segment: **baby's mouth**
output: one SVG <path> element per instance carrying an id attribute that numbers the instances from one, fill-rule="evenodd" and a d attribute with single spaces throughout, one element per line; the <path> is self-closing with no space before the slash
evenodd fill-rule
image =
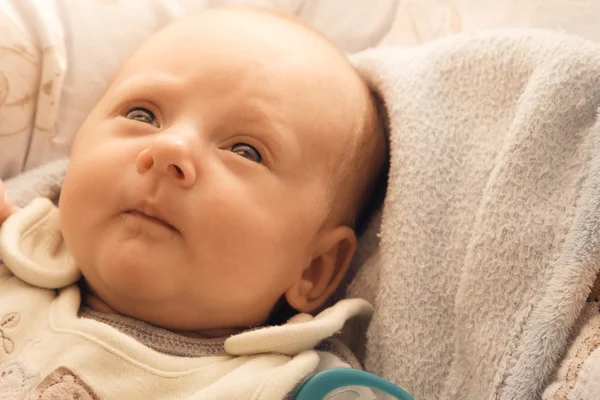
<path id="1" fill-rule="evenodd" d="M 181 232 L 173 226 L 162 219 L 156 216 L 150 215 L 138 210 L 129 210 L 124 212 L 124 214 L 130 215 L 137 218 L 141 218 L 146 220 L 152 223 L 158 224 L 164 227 L 177 233 Z"/>

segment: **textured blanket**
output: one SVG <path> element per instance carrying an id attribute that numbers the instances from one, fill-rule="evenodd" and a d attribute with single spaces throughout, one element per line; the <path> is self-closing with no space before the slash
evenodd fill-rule
<path id="1" fill-rule="evenodd" d="M 554 385 L 548 395 L 560 394 L 565 399 L 578 377 L 578 370 L 556 372 L 569 347 L 581 358 L 577 324 L 600 266 L 598 235 L 600 211 L 600 128 L 596 117 L 600 101 L 600 47 L 576 38 L 542 32 L 506 31 L 474 37 L 457 36 L 422 47 L 376 49 L 356 55 L 352 60 L 383 98 L 389 119 L 391 165 L 388 191 L 381 215 L 362 239 L 355 272 L 346 295 L 365 297 L 375 305 L 375 313 L 363 351 L 367 370 L 400 384 L 418 399 L 537 399 L 556 377 L 570 376 L 571 383 Z M 38 195 L 56 196 L 66 163 L 60 162 L 29 173 L 7 183 L 7 189 L 19 205 Z M 584 360 L 580 360 L 581 377 L 572 396 L 590 400 L 594 382 L 600 382 L 600 351 L 587 344 Z M 587 319 L 585 334 L 594 336 L 594 319 Z"/>
<path id="2" fill-rule="evenodd" d="M 45 197 L 57 202 L 68 165 L 68 159 L 61 159 L 43 165 L 37 168 L 21 174 L 16 177 L 5 182 L 5 189 L 16 206 L 23 207 L 28 204 L 37 197 Z"/>
<path id="3" fill-rule="evenodd" d="M 375 305 L 375 316 L 367 332 L 366 369 L 403 386 L 418 399 L 532 399 L 541 397 L 567 347 L 570 331 L 582 310 L 600 267 L 598 236 L 600 225 L 600 128 L 596 117 L 600 103 L 600 46 L 576 38 L 538 31 L 503 31 L 477 36 L 456 36 L 421 47 L 374 49 L 355 56 L 353 61 L 383 99 L 388 113 L 391 154 L 389 184 L 380 226 L 362 239 L 362 245 L 370 249 L 347 294 L 365 297 Z M 600 363 L 596 362 L 596 380 L 600 382 Z"/>

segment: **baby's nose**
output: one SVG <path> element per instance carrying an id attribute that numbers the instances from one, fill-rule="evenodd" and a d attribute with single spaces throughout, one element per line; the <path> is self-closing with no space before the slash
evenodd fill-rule
<path id="1" fill-rule="evenodd" d="M 195 182 L 196 178 L 196 174 L 190 151 L 189 146 L 185 139 L 174 135 L 162 135 L 155 138 L 149 147 L 142 151 L 138 156 L 136 162 L 137 169 L 139 173 L 144 173 L 149 171 L 174 180 L 179 184 L 185 187 L 191 187 Z"/>

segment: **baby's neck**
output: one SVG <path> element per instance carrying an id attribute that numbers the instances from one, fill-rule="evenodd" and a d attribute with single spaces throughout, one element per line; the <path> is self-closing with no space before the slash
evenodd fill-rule
<path id="1" fill-rule="evenodd" d="M 85 306 L 94 311 L 105 314 L 121 315 L 112 308 L 90 289 L 83 279 L 80 284 L 82 299 L 82 305 Z M 240 329 L 229 329 L 224 328 L 220 329 L 215 329 L 200 331 L 188 331 L 170 330 L 173 332 L 188 337 L 211 339 L 212 338 L 221 338 L 228 337 L 240 332 Z"/>

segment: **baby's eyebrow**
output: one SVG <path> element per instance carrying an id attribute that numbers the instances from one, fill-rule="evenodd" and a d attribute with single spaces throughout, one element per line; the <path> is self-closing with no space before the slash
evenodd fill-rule
<path id="1" fill-rule="evenodd" d="M 176 94 L 182 93 L 185 88 L 185 84 L 182 80 L 172 76 L 162 76 L 154 74 L 150 75 L 141 75 L 137 74 L 134 76 L 126 79 L 120 82 L 113 83 L 114 88 L 113 89 L 117 95 L 132 93 L 149 90 L 156 91 L 167 91 Z"/>
<path id="2" fill-rule="evenodd" d="M 273 152 L 273 157 L 278 160 L 282 158 L 287 142 L 290 146 L 295 139 L 292 132 L 284 119 L 277 112 L 259 101 L 248 105 L 243 115 L 239 115 L 236 123 L 241 123 L 251 133 L 257 134 L 266 141 Z"/>

